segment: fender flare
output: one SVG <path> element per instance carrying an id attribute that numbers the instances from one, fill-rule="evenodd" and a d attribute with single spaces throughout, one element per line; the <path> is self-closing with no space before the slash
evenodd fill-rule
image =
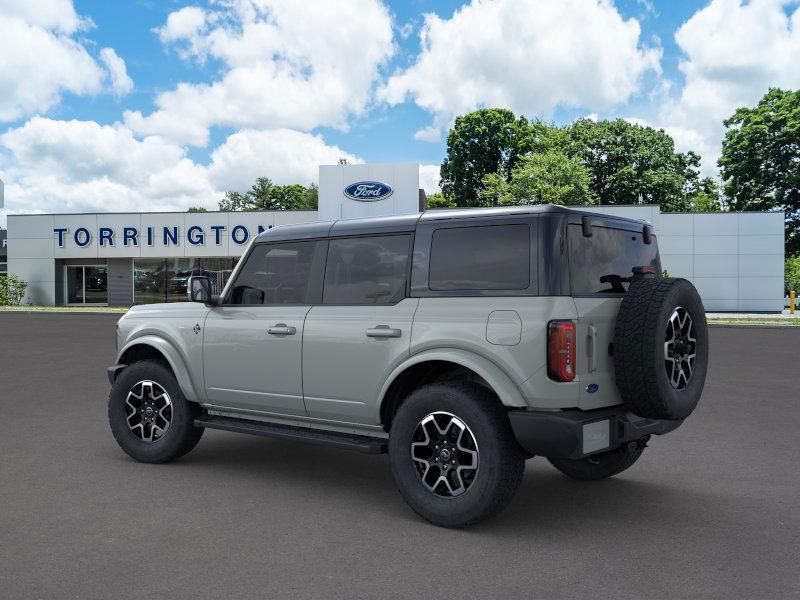
<path id="1" fill-rule="evenodd" d="M 198 395 L 194 384 L 190 378 L 186 360 L 175 346 L 175 345 L 164 338 L 153 335 L 145 335 L 130 340 L 118 353 L 118 362 L 120 362 L 121 358 L 130 348 L 140 345 L 150 346 L 160 353 L 166 360 L 169 364 L 175 376 L 179 386 L 185 398 L 190 401 L 195 402 L 200 402 L 200 396 Z"/>
<path id="2" fill-rule="evenodd" d="M 469 369 L 484 379 L 500 399 L 504 406 L 521 408 L 528 406 L 527 402 L 517 386 L 506 373 L 490 360 L 482 356 L 469 351 L 457 349 L 436 349 L 422 352 L 411 356 L 394 369 L 381 388 L 378 398 L 378 410 L 380 411 L 387 393 L 391 386 L 400 375 L 409 368 L 420 363 L 434 361 L 450 362 Z"/>

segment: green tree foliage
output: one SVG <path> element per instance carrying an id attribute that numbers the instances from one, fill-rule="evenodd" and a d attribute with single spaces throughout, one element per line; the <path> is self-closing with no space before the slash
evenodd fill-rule
<path id="1" fill-rule="evenodd" d="M 706 177 L 699 181 L 689 192 L 687 196 L 687 210 L 694 212 L 721 212 L 726 210 L 726 206 L 722 194 L 720 187 L 712 177 Z"/>
<path id="2" fill-rule="evenodd" d="M 781 209 L 786 212 L 786 252 L 792 254 L 800 252 L 800 91 L 789 91 L 772 88 L 763 97 L 754 108 L 740 108 L 724 123 L 727 130 L 722 146 L 722 154 L 718 163 L 720 168 L 725 191 L 733 210 L 759 210 Z"/>
<path id="3" fill-rule="evenodd" d="M 504 109 L 481 109 L 456 118 L 454 126 L 449 132 L 447 138 L 447 153 L 440 170 L 442 192 L 447 197 L 453 199 L 458 206 L 477 206 L 482 179 L 488 174 L 500 173 L 508 180 L 520 155 L 531 151 L 536 135 L 530 123 L 523 117 L 517 118 L 512 111 Z"/>
<path id="4" fill-rule="evenodd" d="M 641 195 L 642 203 L 659 204 L 664 212 L 689 210 L 688 192 L 698 184 L 700 156 L 692 152 L 680 153 L 675 151 L 674 140 L 662 130 L 631 123 L 622 119 L 597 121 L 586 119 L 580 119 L 566 127 L 570 138 L 569 153 L 580 158 L 590 174 L 591 181 L 590 188 L 599 203 L 604 205 L 637 204 Z"/>
<path id="5" fill-rule="evenodd" d="M 299 184 L 283 185 L 275 185 L 268 177 L 258 177 L 249 191 L 243 194 L 235 191 L 227 191 L 224 199 L 219 202 L 219 211 L 230 211 L 317 210 L 318 202 L 318 188 L 314 183 L 307 188 Z"/>
<path id="6" fill-rule="evenodd" d="M 445 196 L 441 193 L 434 193 L 436 194 L 427 195 L 426 202 L 426 209 L 451 208 L 455 208 L 456 204 L 454 200 Z"/>
<path id="7" fill-rule="evenodd" d="M 479 198 L 479 205 L 486 206 L 545 204 L 576 205 L 592 204 L 593 200 L 589 187 L 590 180 L 588 172 L 578 158 L 570 157 L 558 150 L 552 150 L 539 154 L 530 154 L 522 157 L 512 173 L 510 182 L 506 182 L 502 175 L 496 173 L 485 176 Z"/>
<path id="8" fill-rule="evenodd" d="M 191 213 L 203 213 L 208 212 L 206 208 L 200 207 L 189 207 L 188 212 Z"/>
<path id="9" fill-rule="evenodd" d="M 13 273 L 9 275 L 0 275 L 0 305 L 11 306 L 17 306 L 21 305 L 23 299 L 29 283 L 20 280 L 17 275 Z"/>
<path id="10" fill-rule="evenodd" d="M 800 296 L 800 254 L 787 257 L 785 261 L 785 291 L 787 294 L 791 291 L 795 291 Z"/>

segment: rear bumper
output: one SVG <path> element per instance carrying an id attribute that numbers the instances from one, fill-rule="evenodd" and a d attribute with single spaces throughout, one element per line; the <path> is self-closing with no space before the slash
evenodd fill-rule
<path id="1" fill-rule="evenodd" d="M 554 458 L 578 459 L 592 454 L 612 450 L 651 434 L 662 435 L 672 431 L 681 425 L 684 420 L 661 420 L 638 417 L 621 405 L 588 411 L 576 410 L 565 410 L 556 412 L 540 411 L 513 410 L 508 413 L 515 436 L 522 448 L 530 454 Z"/>

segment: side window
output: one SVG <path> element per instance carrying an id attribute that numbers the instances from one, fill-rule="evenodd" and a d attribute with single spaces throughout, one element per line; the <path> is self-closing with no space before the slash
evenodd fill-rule
<path id="1" fill-rule="evenodd" d="M 238 274 L 231 293 L 229 304 L 256 305 L 309 304 L 309 288 L 314 255 L 318 242 L 289 242 L 285 243 L 265 244 L 255 246 Z"/>
<path id="2" fill-rule="evenodd" d="M 436 291 L 511 290 L 524 290 L 529 288 L 531 283 L 530 242 L 530 227 L 526 224 L 512 224 L 437 229 L 432 236 L 429 271 L 429 289 Z"/>
<path id="3" fill-rule="evenodd" d="M 410 235 L 394 235 L 370 237 L 330 239 L 323 292 L 323 304 L 390 304 L 401 300 L 405 295 L 407 269 L 409 257 Z"/>

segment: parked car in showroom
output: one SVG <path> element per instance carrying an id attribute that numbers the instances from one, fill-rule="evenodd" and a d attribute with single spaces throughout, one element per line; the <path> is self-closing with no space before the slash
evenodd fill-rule
<path id="1" fill-rule="evenodd" d="M 156 463 L 178 458 L 194 448 L 207 427 L 374 453 L 387 452 L 396 487 L 413 510 L 438 526 L 457 527 L 472 524 L 507 506 L 520 485 L 526 460 L 541 455 L 570 478 L 596 480 L 618 474 L 639 460 L 651 436 L 672 432 L 692 413 L 700 398 L 707 370 L 708 338 L 703 304 L 691 282 L 662 277 L 656 234 L 646 222 L 552 206 L 433 211 L 413 215 L 283 226 L 264 232 L 253 241 L 219 297 L 211 294 L 210 280 L 199 275 L 188 280 L 190 303 L 135 306 L 117 324 L 118 357 L 108 372 L 112 386 L 108 407 L 109 424 L 120 447 L 138 461 Z"/>

